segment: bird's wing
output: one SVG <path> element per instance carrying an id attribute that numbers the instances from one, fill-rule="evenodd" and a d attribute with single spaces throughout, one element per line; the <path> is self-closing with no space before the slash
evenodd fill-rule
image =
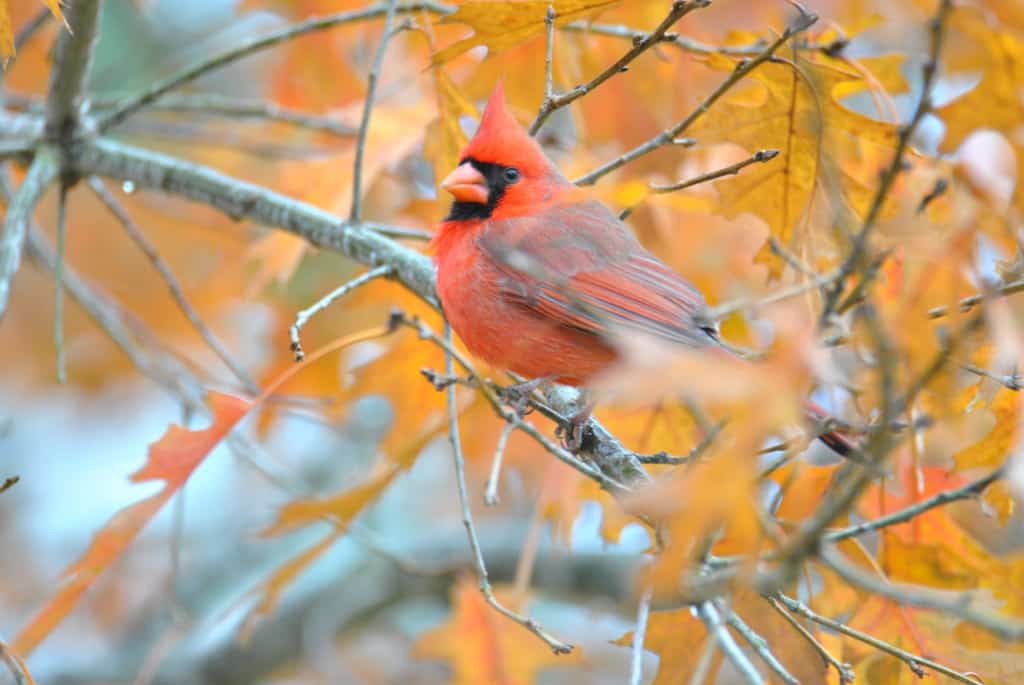
<path id="1" fill-rule="evenodd" d="M 708 345 L 716 332 L 702 296 L 695 287 L 646 250 L 620 220 L 597 200 L 549 207 L 533 215 L 491 220 L 477 241 L 499 272 L 505 296 L 541 317 L 572 328 L 604 336 L 621 329 L 638 331 L 688 346 Z"/>

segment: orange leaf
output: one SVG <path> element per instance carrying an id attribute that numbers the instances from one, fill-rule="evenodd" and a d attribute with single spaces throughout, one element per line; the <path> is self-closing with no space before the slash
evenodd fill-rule
<path id="1" fill-rule="evenodd" d="M 562 666 L 580 662 L 580 650 L 576 649 L 569 655 L 557 656 L 539 640 L 514 622 L 500 615 L 485 602 L 474 580 L 464 575 L 452 588 L 452 615 L 446 624 L 423 635 L 416 644 L 417 656 L 440 658 L 451 662 L 454 685 L 534 685 L 538 672 L 554 664 Z"/>
<path id="2" fill-rule="evenodd" d="M 249 410 L 252 404 L 244 399 L 211 391 L 208 401 L 214 422 L 207 428 L 196 432 L 172 424 L 163 436 L 150 446 L 148 460 L 142 468 L 131 476 L 133 483 L 160 479 L 166 484 L 158 493 L 121 510 L 96 534 L 85 554 L 65 570 L 65 583 L 56 595 L 16 637 L 12 646 L 20 653 L 28 654 L 71 612 L 82 595 L 111 563 L 121 556 L 142 529 L 184 484 L 209 453 Z"/>
<path id="3" fill-rule="evenodd" d="M 645 650 L 659 655 L 659 663 L 653 685 L 686 685 L 691 683 L 708 635 L 703 623 L 694 617 L 690 608 L 665 611 L 658 611 L 651 614 L 648 621 L 644 643 Z M 716 676 L 722 662 L 722 652 L 716 648 L 711 667 L 698 685 L 716 682 Z M 632 645 L 634 631 L 630 631 L 613 642 L 618 645 L 627 647 Z"/>
<path id="4" fill-rule="evenodd" d="M 15 48 L 11 20 L 6 3 L 2 0 L 0 0 L 0 58 L 6 66 L 6 61 L 13 56 Z"/>

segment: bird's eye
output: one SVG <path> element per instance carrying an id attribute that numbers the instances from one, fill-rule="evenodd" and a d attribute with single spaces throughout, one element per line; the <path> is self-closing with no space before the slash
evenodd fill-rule
<path id="1" fill-rule="evenodd" d="M 506 183 L 512 184 L 518 182 L 521 178 L 521 174 L 519 170 L 513 167 L 506 167 L 503 171 L 503 177 Z"/>

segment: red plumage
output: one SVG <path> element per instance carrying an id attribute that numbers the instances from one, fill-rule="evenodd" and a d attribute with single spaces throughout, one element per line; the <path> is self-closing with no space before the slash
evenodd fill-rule
<path id="1" fill-rule="evenodd" d="M 439 295 L 446 317 L 471 352 L 489 363 L 529 378 L 551 378 L 565 384 L 581 385 L 616 361 L 617 353 L 610 335 L 636 331 L 694 348 L 716 344 L 717 332 L 700 291 L 640 245 L 628 227 L 606 207 L 567 181 L 506 108 L 500 83 L 488 101 L 477 132 L 464 151 L 458 168 L 441 184 L 457 198 L 450 215 L 441 223 L 433 242 Z"/>

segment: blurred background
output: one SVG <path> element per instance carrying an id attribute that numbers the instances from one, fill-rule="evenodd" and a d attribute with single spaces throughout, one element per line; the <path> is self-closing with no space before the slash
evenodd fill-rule
<path id="1" fill-rule="evenodd" d="M 446 683 L 454 672 L 446 650 L 452 639 L 451 611 L 475 592 L 445 434 L 439 429 L 445 398 L 419 376 L 420 367 L 444 368 L 437 350 L 404 333 L 359 345 L 310 367 L 205 460 L 186 486 L 85 596 L 81 604 L 33 655 L 30 665 L 38 683 Z M 53 339 L 54 281 L 36 261 L 20 270 L 0 333 L 0 476 L 21 478 L 0 500 L 0 637 L 13 636 L 56 590 L 61 574 L 114 512 L 159 490 L 127 480 L 171 422 L 201 428 L 208 420 L 181 401 L 212 389 L 245 396 L 293 364 L 286 332 L 296 313 L 362 270 L 358 265 L 292 237 L 179 199 L 108 182 L 242 374 L 233 373 L 195 331 L 149 259 L 86 186 L 69 194 L 67 275 L 112 305 L 135 358 L 72 296 L 65 317 L 68 381 L 56 383 Z M 622 683 L 629 673 L 629 649 L 612 643 L 635 624 L 626 569 L 651 543 L 645 529 L 603 509 L 609 498 L 517 433 L 509 443 L 496 507 L 483 507 L 481 496 L 501 426 L 481 400 L 465 394 L 462 422 L 474 509 L 495 582 L 557 635 L 571 636 L 583 653 L 558 663 L 538 644 L 522 648 L 525 683 Z M 350 205 L 354 140 L 382 22 L 378 18 L 316 32 L 238 61 L 175 92 L 117 129 L 116 138 L 205 164 L 343 215 Z M 367 148 L 364 217 L 425 232 L 447 211 L 434 186 L 475 124 L 470 110 L 455 118 L 462 130 L 444 132 L 445 114 L 456 101 L 478 107 L 501 75 L 520 120 L 529 122 L 544 95 L 543 35 L 489 57 L 480 46 L 433 70 L 429 55 L 470 33 L 422 12 L 400 16 L 383 65 Z M 232 45 L 312 16 L 364 7 L 344 0 L 104 0 L 99 44 L 88 87 L 97 110 Z M 628 74 L 612 79 L 597 96 L 555 113 L 541 140 L 570 177 L 580 175 L 676 122 L 721 80 L 722 73 L 696 55 L 666 45 L 642 57 Z M 765 292 L 769 270 L 753 260 L 769 229 L 750 213 L 708 213 L 716 193 L 708 187 L 644 200 L 629 220 L 645 244 L 697 283 L 713 303 Z M 285 502 L 343 491 L 363 481 L 383 455 L 419 450 L 415 463 L 292 583 L 269 612 L 254 611 L 272 572 L 331 534 L 328 522 L 272 538 L 262 534 Z M 898 49 L 910 55 L 901 72 L 916 80 L 925 36 L 916 29 L 927 15 L 915 3 L 833 2 L 808 2 L 823 18 L 820 30 L 856 33 L 847 55 L 871 57 Z M 640 202 L 646 182 L 683 179 L 737 158 L 735 145 L 703 145 L 691 150 L 667 148 L 623 169 L 596 190 L 616 210 Z M 749 44 L 778 35 L 792 11 L 785 3 L 719 2 L 688 17 L 678 27 L 688 38 L 709 44 Z M 315 318 L 302 334 L 307 350 L 384 321 L 391 306 L 431 317 L 424 305 L 391 282 L 374 282 Z M 685 452 L 700 440 L 701 427 L 680 407 L 598 411 L 622 440 L 637 450 Z M 20 52 L 4 77 L 6 107 L 31 112 L 44 98 L 57 22 L 51 20 Z M 629 44 L 618 38 L 559 30 L 555 84 L 565 90 L 615 60 Z M 600 21 L 649 29 L 664 16 L 666 2 L 630 2 L 601 13 Z M 764 331 L 737 315 L 724 328 L 738 342 L 764 342 Z M 52 242 L 57 204 L 51 191 L 35 217 Z M 937 99 L 947 100 L 978 82 L 969 75 L 943 80 Z M 10 4 L 16 30 L 37 14 L 40 4 L 18 0 Z M 943 125 L 932 117 L 918 134 L 922 150 L 935 150 Z M 870 92 L 846 97 L 845 106 L 876 115 Z M 911 89 L 892 94 L 892 122 L 911 105 Z M 272 116 L 261 103 L 305 117 Z M 647 683 L 658 659 L 648 653 Z"/>

